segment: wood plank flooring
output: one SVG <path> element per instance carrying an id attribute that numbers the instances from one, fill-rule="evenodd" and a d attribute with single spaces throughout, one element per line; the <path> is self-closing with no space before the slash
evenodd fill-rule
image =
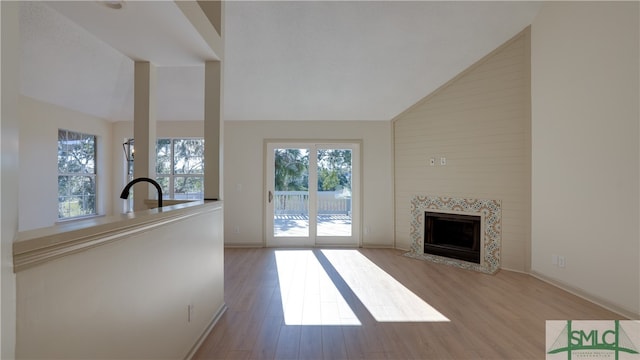
<path id="1" fill-rule="evenodd" d="M 195 355 L 194 359 L 543 359 L 545 355 L 545 320 L 625 319 L 618 315 L 525 274 L 502 271 L 493 276 L 403 257 L 401 251 L 386 249 L 354 249 L 354 267 L 334 266 L 321 249 L 306 249 L 306 255 L 312 254 L 307 267 L 290 271 L 313 274 L 322 268 L 333 282 L 321 286 L 335 286 L 357 318 L 361 325 L 325 325 L 320 320 L 318 324 L 293 325 L 286 323 L 276 257 L 276 253 L 286 249 L 225 249 L 225 299 L 228 309 Z M 379 300 L 379 305 L 390 295 L 401 308 L 404 295 L 395 295 L 397 288 L 390 285 L 385 289 L 390 293 L 375 299 L 360 299 L 344 279 L 366 287 L 371 278 L 364 276 L 376 272 L 357 265 L 369 260 L 435 309 L 449 320 L 433 322 L 377 321 L 365 304 Z M 301 307 L 322 306 L 334 292 L 289 289 L 284 295 L 285 304 Z M 317 276 L 298 274 L 311 284 Z M 318 309 L 321 319 L 325 313 L 326 306 Z M 340 271 L 362 272 L 340 275 Z M 300 287 L 316 289 L 304 283 Z M 337 314 L 329 314 L 329 318 L 335 320 Z"/>

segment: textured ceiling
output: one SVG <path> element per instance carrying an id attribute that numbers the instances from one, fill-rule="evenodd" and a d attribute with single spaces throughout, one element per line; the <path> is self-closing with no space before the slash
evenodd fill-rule
<path id="1" fill-rule="evenodd" d="M 389 120 L 428 94 L 529 25 L 538 11 L 540 3 L 520 2 L 484 2 L 310 1 L 256 2 L 232 1 L 225 4 L 224 120 Z M 200 120 L 203 116 L 203 60 L 216 58 L 172 1 L 127 1 L 123 10 L 111 10 L 93 2 L 23 2 L 21 12 L 22 68 L 22 91 L 25 95 L 111 120 L 132 120 L 133 109 L 133 59 L 147 60 L 158 65 L 158 120 Z"/>

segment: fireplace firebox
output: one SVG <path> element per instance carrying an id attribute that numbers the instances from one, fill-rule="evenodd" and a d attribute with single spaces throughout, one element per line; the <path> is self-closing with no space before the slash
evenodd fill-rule
<path id="1" fill-rule="evenodd" d="M 480 264 L 481 232 L 481 217 L 472 215 L 425 212 L 424 231 L 424 253 L 447 257 Z"/>

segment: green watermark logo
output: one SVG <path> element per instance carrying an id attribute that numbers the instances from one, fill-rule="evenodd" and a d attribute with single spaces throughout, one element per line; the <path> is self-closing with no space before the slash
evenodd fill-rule
<path id="1" fill-rule="evenodd" d="M 546 321 L 546 359 L 550 360 L 561 359 L 591 359 L 640 360 L 640 353 L 638 349 L 640 342 L 640 322 L 629 320 L 562 320 Z"/>

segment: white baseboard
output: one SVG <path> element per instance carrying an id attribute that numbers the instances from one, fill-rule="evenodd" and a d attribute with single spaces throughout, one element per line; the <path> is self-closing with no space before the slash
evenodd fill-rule
<path id="1" fill-rule="evenodd" d="M 259 243 L 226 243 L 224 244 L 224 248 L 262 248 L 266 246 L 261 242 Z"/>
<path id="2" fill-rule="evenodd" d="M 187 360 L 191 360 L 200 347 L 204 341 L 208 336 L 215 326 L 221 317 L 226 311 L 228 306 L 224 302 L 223 304 L 216 313 L 201 335 L 199 337 L 191 349 L 187 354 L 184 359 Z"/>
<path id="3" fill-rule="evenodd" d="M 374 249 L 396 249 L 393 245 L 389 244 L 382 244 L 368 243 L 365 243 L 361 244 L 362 249 L 363 248 Z"/>
<path id="4" fill-rule="evenodd" d="M 580 289 L 560 281 L 550 278 L 533 270 L 528 274 L 538 279 L 564 290 L 587 301 L 591 302 L 608 310 L 618 314 L 631 320 L 636 320 L 640 319 L 640 314 L 622 308 L 614 304 L 609 301 L 590 294 Z"/>
<path id="5" fill-rule="evenodd" d="M 262 248 L 267 247 L 262 243 L 229 243 L 224 245 L 225 248 Z M 359 246 L 365 248 L 370 248 L 391 249 L 397 249 L 393 245 L 387 244 L 383 244 L 365 243 Z M 337 245 L 317 245 L 312 247 L 339 247 L 354 248 L 354 245 L 347 245 L 343 246 Z"/>
<path id="6" fill-rule="evenodd" d="M 528 275 L 532 275 L 529 272 L 521 270 L 508 268 L 509 267 L 501 267 L 500 270 L 502 270 L 512 272 L 524 274 Z"/>

